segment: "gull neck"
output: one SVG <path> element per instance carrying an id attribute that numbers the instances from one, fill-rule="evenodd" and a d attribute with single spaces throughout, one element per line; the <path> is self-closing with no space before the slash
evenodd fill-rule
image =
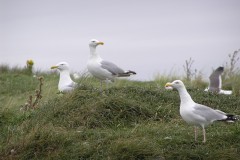
<path id="1" fill-rule="evenodd" d="M 194 102 L 191 97 L 189 93 L 187 91 L 185 87 L 182 87 L 178 89 L 179 94 L 181 102 L 181 104 L 191 103 L 195 103 Z"/>
<path id="2" fill-rule="evenodd" d="M 59 83 L 68 83 L 72 81 L 70 75 L 69 70 L 64 70 L 60 72 L 60 78 Z"/>

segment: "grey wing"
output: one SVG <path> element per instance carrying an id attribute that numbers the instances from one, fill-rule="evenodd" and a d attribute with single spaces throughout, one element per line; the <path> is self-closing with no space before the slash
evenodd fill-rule
<path id="1" fill-rule="evenodd" d="M 196 103 L 194 107 L 194 111 L 193 111 L 194 113 L 199 115 L 203 117 L 207 120 L 210 121 L 221 120 L 225 118 L 227 117 L 225 117 L 226 115 L 227 114 L 219 110 L 215 110 L 211 108 L 204 105 L 198 104 Z"/>
<path id="2" fill-rule="evenodd" d="M 118 66 L 111 62 L 107 61 L 102 61 L 101 63 L 101 67 L 107 70 L 113 74 L 113 75 L 117 75 L 125 72 L 124 71 L 124 70 L 118 67 Z"/>
<path id="3" fill-rule="evenodd" d="M 223 73 L 223 67 L 219 67 L 210 75 L 209 80 L 210 80 L 209 89 L 213 91 L 218 90 L 220 87 L 221 89 L 221 83 L 220 85 L 221 81 L 220 83 L 221 74 Z"/>

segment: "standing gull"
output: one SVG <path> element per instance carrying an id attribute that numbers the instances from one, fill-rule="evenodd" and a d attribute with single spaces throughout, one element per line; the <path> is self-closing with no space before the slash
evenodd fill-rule
<path id="1" fill-rule="evenodd" d="M 227 114 L 219 110 L 215 110 L 207 106 L 196 103 L 193 101 L 190 95 L 187 91 L 182 81 L 178 80 L 176 80 L 171 83 L 167 83 L 164 87 L 171 87 L 177 89 L 179 93 L 181 102 L 180 105 L 180 114 L 183 119 L 188 123 L 194 125 L 195 133 L 195 142 L 197 139 L 197 127 L 202 127 L 203 133 L 203 140 L 204 144 L 206 142 L 205 127 L 215 121 L 225 121 L 232 122 L 237 120 L 237 116 Z"/>
<path id="2" fill-rule="evenodd" d="M 222 80 L 221 76 L 224 70 L 224 67 L 219 67 L 215 70 L 214 70 L 212 74 L 210 75 L 209 80 L 209 87 L 204 90 L 206 91 L 213 92 L 221 94 L 232 94 L 232 91 L 228 90 L 224 90 L 220 89 L 222 88 Z"/>
<path id="3" fill-rule="evenodd" d="M 60 71 L 60 76 L 58 85 L 58 89 L 59 91 L 64 93 L 69 92 L 73 90 L 77 87 L 77 83 L 72 80 L 70 76 L 69 66 L 67 62 L 61 62 L 56 65 L 51 67 L 51 69 L 58 69 L 59 73 Z"/>
<path id="4" fill-rule="evenodd" d="M 90 50 L 90 57 L 87 64 L 88 71 L 95 77 L 101 80 L 102 81 L 115 81 L 113 80 L 117 77 L 128 77 L 131 75 L 136 74 L 136 72 L 130 70 L 126 71 L 125 71 L 113 63 L 108 61 L 103 60 L 96 51 L 96 47 L 99 45 L 103 45 L 104 43 L 99 41 L 95 39 L 92 39 L 89 44 Z"/>

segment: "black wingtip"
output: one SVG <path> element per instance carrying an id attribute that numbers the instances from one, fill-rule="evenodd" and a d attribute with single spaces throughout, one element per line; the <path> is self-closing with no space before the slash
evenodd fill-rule
<path id="1" fill-rule="evenodd" d="M 135 72 L 130 70 L 125 73 L 132 75 L 130 74 L 134 74 L 134 75 L 138 73 Z"/>
<path id="2" fill-rule="evenodd" d="M 132 75 L 136 75 L 136 72 L 129 70 L 122 73 L 120 73 L 116 76 L 121 77 L 128 77 Z"/>
<path id="3" fill-rule="evenodd" d="M 233 122 L 239 120 L 239 117 L 238 116 L 229 114 L 230 115 L 225 115 L 228 117 L 224 120 L 227 121 Z"/>

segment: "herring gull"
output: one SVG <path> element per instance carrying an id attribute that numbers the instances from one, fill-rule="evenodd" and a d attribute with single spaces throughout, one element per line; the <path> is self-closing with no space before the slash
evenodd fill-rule
<path id="1" fill-rule="evenodd" d="M 136 74 L 136 72 L 129 70 L 125 71 L 121 68 L 119 67 L 115 64 L 111 62 L 103 60 L 96 51 L 96 47 L 99 45 L 103 45 L 104 43 L 99 41 L 95 39 L 93 39 L 89 42 L 90 52 L 90 57 L 87 63 L 87 68 L 90 73 L 95 77 L 101 80 L 101 82 L 104 81 L 115 81 L 113 80 L 117 77 L 128 77 L 131 75 Z"/>
<path id="2" fill-rule="evenodd" d="M 221 94 L 225 94 L 227 95 L 232 94 L 232 91 L 230 90 L 222 90 L 222 80 L 221 76 L 224 70 L 224 67 L 219 67 L 215 70 L 214 70 L 212 74 L 210 75 L 209 80 L 209 87 L 204 90 L 206 91 L 213 92 Z"/>
<path id="3" fill-rule="evenodd" d="M 51 67 L 51 69 L 58 69 L 59 73 L 60 71 L 60 76 L 58 85 L 58 89 L 59 91 L 64 93 L 69 92 L 73 90 L 77 87 L 77 83 L 72 80 L 70 76 L 69 66 L 67 62 L 61 62 L 56 65 Z"/>
<path id="4" fill-rule="evenodd" d="M 238 120 L 237 116 L 229 114 L 227 114 L 219 110 L 215 110 L 207 106 L 200 104 L 194 102 L 189 94 L 186 89 L 183 82 L 180 80 L 176 80 L 171 83 L 167 83 L 164 87 L 171 87 L 177 89 L 179 93 L 181 102 L 180 103 L 180 114 L 183 119 L 188 123 L 194 125 L 195 133 L 195 142 L 197 139 L 197 127 L 202 127 L 203 135 L 203 140 L 204 144 L 206 142 L 205 127 L 214 122 L 215 121 L 223 121 L 232 122 Z"/>

